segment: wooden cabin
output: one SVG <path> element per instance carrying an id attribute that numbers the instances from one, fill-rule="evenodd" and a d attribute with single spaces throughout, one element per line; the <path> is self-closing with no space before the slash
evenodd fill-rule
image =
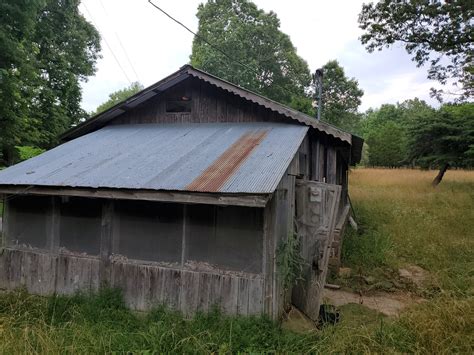
<path id="1" fill-rule="evenodd" d="M 146 310 L 163 303 L 188 315 L 216 306 L 228 314 L 265 314 L 277 320 L 291 302 L 316 321 L 329 259 L 338 255 L 337 238 L 348 217 L 347 173 L 349 165 L 359 162 L 362 144 L 361 139 L 330 125 L 187 65 L 176 72 L 124 101 L 72 128 L 61 137 L 63 144 L 38 156 L 0 171 L 0 192 L 4 199 L 2 246 L 0 254 L 0 289 L 26 287 L 30 293 L 43 295 L 95 291 L 103 285 L 122 289 L 127 304 L 133 309 Z M 304 280 L 293 287 L 285 287 L 278 261 L 281 250 L 295 234 L 298 238 L 301 255 L 304 259 Z"/>

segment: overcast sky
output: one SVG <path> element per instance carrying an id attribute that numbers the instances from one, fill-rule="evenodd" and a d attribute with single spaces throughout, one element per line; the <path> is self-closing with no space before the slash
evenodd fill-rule
<path id="1" fill-rule="evenodd" d="M 358 39 L 361 34 L 357 21 L 358 14 L 364 0 L 333 0 L 329 1 L 317 0 L 254 0 L 258 7 L 276 12 L 281 21 L 281 30 L 289 35 L 299 55 L 307 61 L 312 72 L 332 59 L 337 59 L 344 68 L 347 76 L 356 78 L 365 93 L 362 99 L 361 111 L 387 103 L 394 103 L 417 97 L 425 100 L 431 104 L 436 105 L 435 101 L 428 96 L 430 87 L 438 87 L 435 82 L 426 79 L 426 68 L 417 68 L 401 46 L 374 53 L 367 53 Z M 83 84 L 83 108 L 87 111 L 91 111 L 106 100 L 110 93 L 129 85 L 129 82 L 139 81 L 146 87 L 168 75 L 189 61 L 192 45 L 193 36 L 150 5 L 147 0 L 83 0 L 79 8 L 86 18 L 95 25 L 102 37 L 102 58 L 98 61 L 96 75 Z M 203 0 L 154 0 L 156 4 L 196 32 L 198 24 L 196 16 L 197 6 Z"/>

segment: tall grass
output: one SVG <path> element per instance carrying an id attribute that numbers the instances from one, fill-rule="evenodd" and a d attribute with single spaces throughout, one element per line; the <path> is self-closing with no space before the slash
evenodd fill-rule
<path id="1" fill-rule="evenodd" d="M 433 289 L 463 297 L 474 296 L 474 171 L 448 171 L 444 180 L 437 188 L 432 188 L 430 184 L 435 172 L 403 169 L 399 170 L 389 169 L 357 169 L 350 174 L 350 191 L 361 226 L 361 234 L 349 233 L 343 254 L 348 265 L 361 268 L 368 273 L 375 267 L 390 267 L 395 269 L 406 264 L 416 264 L 429 272 Z"/>
<path id="2" fill-rule="evenodd" d="M 107 352 L 178 353 L 242 352 L 353 353 L 474 353 L 473 240 L 474 172 L 448 171 L 446 178 L 436 190 L 429 187 L 433 173 L 407 170 L 353 170 L 350 177 L 351 194 L 361 226 L 359 233 L 352 231 L 346 239 L 344 250 L 344 262 L 363 275 L 369 275 L 377 270 L 390 279 L 399 267 L 407 263 L 420 265 L 434 277 L 426 292 L 427 301 L 409 308 L 397 318 L 387 318 L 360 305 L 343 306 L 341 323 L 304 334 L 297 334 L 284 330 L 276 323 L 264 317 L 227 317 L 216 311 L 186 319 L 181 314 L 159 307 L 148 314 L 136 314 L 127 309 L 119 291 L 105 289 L 94 295 L 59 296 L 46 298 L 32 296 L 21 290 L 0 295 L 0 354 L 35 353 L 103 353 Z"/>

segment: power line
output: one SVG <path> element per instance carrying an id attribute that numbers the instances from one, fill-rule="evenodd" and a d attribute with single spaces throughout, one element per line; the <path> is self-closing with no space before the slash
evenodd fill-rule
<path id="1" fill-rule="evenodd" d="M 123 45 L 118 33 L 115 30 L 115 26 L 114 28 L 114 32 L 117 39 L 123 51 L 128 62 L 138 81 L 140 82 L 140 80 L 139 76 L 136 71 L 134 66 L 131 61 L 127 51 Z M 103 0 L 99 0 L 99 2 L 106 15 L 109 16 L 107 11 L 102 1 Z"/>
<path id="2" fill-rule="evenodd" d="M 138 81 L 141 82 L 140 78 L 131 61 L 126 50 L 125 49 L 119 36 L 117 32 L 115 32 L 115 34 L 120 45 L 124 53 L 126 58 L 134 73 Z"/>
<path id="3" fill-rule="evenodd" d="M 120 68 L 130 85 L 132 82 L 126 73 L 120 62 L 109 44 L 104 34 L 102 37 L 107 46 L 112 54 L 116 62 Z M 94 25 L 97 29 L 99 28 L 96 23 L 93 16 L 92 15 L 85 3 L 86 2 L 82 2 Z"/>
<path id="4" fill-rule="evenodd" d="M 248 65 L 230 55 L 216 45 L 212 43 L 204 37 L 198 34 L 193 31 L 187 26 L 180 21 L 175 18 L 168 13 L 150 0 L 147 0 L 150 4 L 169 18 L 173 21 L 181 26 L 189 32 L 207 44 L 212 48 L 224 55 L 228 59 L 232 62 L 236 63 L 248 70 L 249 70 L 259 76 L 261 75 L 261 71 L 259 68 L 255 68 Z M 280 88 L 288 93 L 292 96 L 296 94 L 285 87 L 275 83 L 271 83 Z"/>
<path id="5" fill-rule="evenodd" d="M 184 28 L 196 37 L 200 39 L 213 48 L 222 54 L 230 60 L 234 62 L 235 62 L 248 70 L 252 71 L 258 75 L 260 75 L 260 72 L 255 68 L 253 68 L 246 64 L 236 59 L 227 53 L 216 45 L 215 45 L 202 36 L 197 34 L 188 27 L 155 4 L 150 0 L 148 0 L 149 3 L 173 21 L 175 22 Z"/>

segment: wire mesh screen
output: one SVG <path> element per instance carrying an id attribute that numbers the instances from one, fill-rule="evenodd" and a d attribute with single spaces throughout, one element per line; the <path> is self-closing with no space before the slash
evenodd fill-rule
<path id="1" fill-rule="evenodd" d="M 231 206 L 227 207 L 200 205 L 189 205 L 187 211 L 186 240 L 186 256 L 187 262 L 207 263 L 213 266 L 231 270 L 258 273 L 262 272 L 263 226 L 263 209 Z"/>
<path id="2" fill-rule="evenodd" d="M 119 218 L 118 227 L 119 240 L 118 243 L 118 253 L 132 259 L 149 261 L 170 262 L 181 262 L 182 239 L 183 227 L 183 205 L 140 201 L 120 201 L 116 206 L 117 217 Z"/>
<path id="3" fill-rule="evenodd" d="M 52 201 L 50 197 L 30 196 L 17 196 L 8 201 L 8 226 L 7 245 L 14 246 L 47 249 L 47 237 L 49 232 L 51 219 L 50 214 Z"/>
<path id="4" fill-rule="evenodd" d="M 64 251 L 83 253 L 94 255 L 98 255 L 100 251 L 101 225 L 102 211 L 102 201 L 97 199 L 93 199 L 74 197 L 62 197 L 60 205 L 60 248 Z"/>

